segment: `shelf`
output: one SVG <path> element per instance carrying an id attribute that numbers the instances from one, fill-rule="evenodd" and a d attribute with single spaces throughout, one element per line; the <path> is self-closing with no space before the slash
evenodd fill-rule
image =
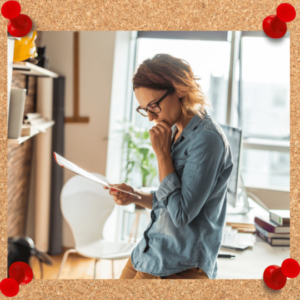
<path id="1" fill-rule="evenodd" d="M 55 121 L 49 121 L 45 122 L 39 123 L 33 126 L 39 127 L 38 128 L 41 133 L 42 132 L 46 132 L 46 129 L 54 125 Z"/>
<path id="2" fill-rule="evenodd" d="M 53 72 L 41 67 L 35 65 L 28 62 L 13 62 L 13 70 L 17 71 L 22 74 L 24 75 L 31 76 L 46 76 L 55 78 L 59 77 L 59 75 Z"/>
<path id="3" fill-rule="evenodd" d="M 21 144 L 27 140 L 41 132 L 46 132 L 46 129 L 54 125 L 55 123 L 55 121 L 46 121 L 48 122 L 44 122 L 34 125 L 33 126 L 35 130 L 32 135 L 28 136 L 20 137 L 17 139 L 7 139 L 10 141 L 16 144 Z"/>

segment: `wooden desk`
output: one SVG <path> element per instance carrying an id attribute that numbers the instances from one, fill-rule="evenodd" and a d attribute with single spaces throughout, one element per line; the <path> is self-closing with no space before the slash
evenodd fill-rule
<path id="1" fill-rule="evenodd" d="M 262 279 L 265 268 L 271 265 L 276 265 L 280 266 L 285 259 L 290 257 L 290 247 L 273 247 L 264 241 L 259 237 L 256 236 L 256 242 L 254 246 L 242 251 L 237 251 L 229 249 L 221 248 L 219 253 L 221 254 L 225 253 L 235 255 L 235 259 L 217 259 L 218 269 L 218 274 L 216 279 Z M 226 215 L 226 222 L 237 222 L 254 224 L 254 217 L 256 216 L 269 217 L 269 213 L 250 198 L 249 199 L 250 207 L 253 207 L 247 215 Z"/>

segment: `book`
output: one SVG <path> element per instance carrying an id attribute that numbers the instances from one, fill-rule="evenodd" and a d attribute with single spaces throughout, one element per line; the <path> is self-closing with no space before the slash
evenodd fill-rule
<path id="1" fill-rule="evenodd" d="M 256 230 L 253 224 L 245 223 L 238 223 L 230 222 L 226 222 L 226 225 L 228 225 L 232 227 L 232 229 L 237 229 L 239 233 L 255 233 Z"/>
<path id="2" fill-rule="evenodd" d="M 24 113 L 25 103 L 26 93 L 26 89 L 21 89 L 13 88 L 11 89 L 10 100 L 9 112 L 8 121 L 8 138 L 13 139 L 17 139 L 21 136 L 21 132 L 22 128 L 21 129 Z"/>
<path id="3" fill-rule="evenodd" d="M 290 225 L 290 210 L 269 210 L 270 216 L 270 220 L 273 221 L 279 225 Z"/>
<path id="4" fill-rule="evenodd" d="M 39 113 L 28 113 L 26 114 L 24 119 L 27 120 L 32 120 L 38 118 L 42 117 L 41 116 L 41 114 Z"/>
<path id="5" fill-rule="evenodd" d="M 255 224 L 255 228 L 267 237 L 272 238 L 290 238 L 290 234 L 288 233 L 273 233 L 269 232 L 261 227 L 257 224 Z"/>
<path id="6" fill-rule="evenodd" d="M 34 125 L 42 122 L 46 122 L 47 121 L 46 119 L 41 117 L 42 118 L 38 118 L 30 120 L 25 120 L 24 122 L 25 124 L 29 124 Z"/>
<path id="7" fill-rule="evenodd" d="M 269 232 L 274 233 L 290 233 L 290 227 L 287 225 L 283 225 L 281 226 L 272 221 L 268 219 L 259 217 L 255 217 L 254 222 L 262 228 Z"/>
<path id="8" fill-rule="evenodd" d="M 259 231 L 257 231 L 257 235 L 263 239 L 265 241 L 272 246 L 290 246 L 290 240 L 289 238 L 285 239 L 281 238 L 269 238 L 267 237 Z"/>

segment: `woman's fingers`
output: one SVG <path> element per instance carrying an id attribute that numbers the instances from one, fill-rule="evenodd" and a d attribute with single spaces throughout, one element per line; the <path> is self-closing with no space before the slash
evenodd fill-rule
<path id="1" fill-rule="evenodd" d="M 159 124 L 156 125 L 156 127 L 160 133 L 164 133 L 166 129 L 163 125 L 159 123 Z"/>
<path id="2" fill-rule="evenodd" d="M 167 132 L 171 132 L 172 131 L 170 126 L 164 121 L 163 121 L 159 123 L 158 124 L 158 125 L 164 128 Z"/>
<path id="3" fill-rule="evenodd" d="M 102 187 L 105 189 L 109 189 L 110 190 L 117 191 L 117 190 L 110 187 L 104 186 Z"/>
<path id="4" fill-rule="evenodd" d="M 114 196 L 121 195 L 119 196 L 124 195 L 130 195 L 127 193 L 123 192 L 115 190 L 116 191 L 110 190 L 109 193 L 110 195 Z"/>
<path id="5" fill-rule="evenodd" d="M 110 184 L 110 187 L 105 187 L 104 185 L 104 188 L 109 190 L 109 193 L 112 197 L 113 195 L 113 199 L 117 205 L 126 205 L 129 200 L 131 195 L 125 192 L 120 191 L 113 188 L 114 187 L 121 189 L 125 191 L 129 191 L 129 193 L 132 189 L 132 188 L 124 183 L 120 184 Z"/>
<path id="6" fill-rule="evenodd" d="M 153 126 L 155 127 L 152 127 L 152 131 L 156 134 L 159 134 L 160 132 L 159 128 L 157 126 Z"/>
<path id="7" fill-rule="evenodd" d="M 119 190 L 113 188 L 113 187 L 120 188 L 121 184 L 110 184 L 110 187 L 105 186 L 102 188 L 107 189 L 108 189 L 110 194 L 110 195 L 114 195 L 121 191 L 117 191 Z"/>
<path id="8" fill-rule="evenodd" d="M 116 203 L 116 204 L 121 205 L 127 204 L 127 200 L 128 201 L 130 197 L 129 196 L 125 196 L 123 197 L 113 197 L 113 198 Z"/>
<path id="9" fill-rule="evenodd" d="M 117 195 L 113 197 L 117 199 L 119 200 L 126 199 L 130 197 L 130 195 L 128 194 L 120 194 L 122 195 Z"/>

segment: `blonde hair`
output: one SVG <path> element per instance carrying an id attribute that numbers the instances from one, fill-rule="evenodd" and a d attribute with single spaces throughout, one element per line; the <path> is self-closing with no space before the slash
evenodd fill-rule
<path id="1" fill-rule="evenodd" d="M 132 79 L 133 85 L 133 91 L 138 88 L 141 87 L 149 88 L 157 90 L 164 90 L 173 87 L 183 96 L 180 100 L 183 114 L 187 117 L 197 114 L 202 118 L 206 115 L 206 107 L 211 105 L 208 98 L 203 93 L 200 85 L 195 81 L 202 79 L 193 75 L 194 74 L 189 63 L 182 59 L 177 58 L 167 54 L 157 54 L 151 59 L 147 59 L 139 66 Z"/>

